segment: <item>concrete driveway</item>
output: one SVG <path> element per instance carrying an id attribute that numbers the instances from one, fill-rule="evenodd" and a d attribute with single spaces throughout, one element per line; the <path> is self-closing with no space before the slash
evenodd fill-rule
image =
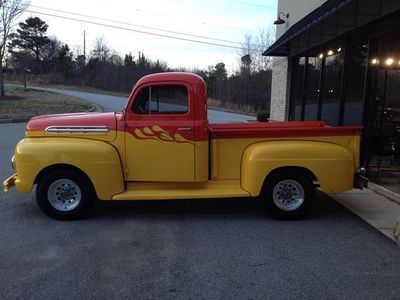
<path id="1" fill-rule="evenodd" d="M 218 201 L 208 201 L 112 203 L 99 203 L 88 220 L 61 222 L 50 219 L 41 213 L 34 200 L 34 193 L 25 195 L 17 194 L 14 189 L 10 194 L 0 194 L 0 299 L 119 299 L 123 298 L 142 299 L 304 299 L 316 298 L 399 299 L 400 254 L 394 243 L 325 195 L 320 195 L 312 216 L 305 220 L 289 222 L 277 221 L 269 217 L 256 202 L 250 199 Z M 3 178 L 11 174 L 10 158 L 17 140 L 23 136 L 25 124 L 0 124 L 0 173 Z"/>

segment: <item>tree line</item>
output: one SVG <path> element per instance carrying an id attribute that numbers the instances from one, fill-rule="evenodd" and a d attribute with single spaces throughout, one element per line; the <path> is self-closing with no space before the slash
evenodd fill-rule
<path id="1" fill-rule="evenodd" d="M 260 32 L 260 37 L 246 36 L 242 52 L 238 54 L 238 70 L 232 74 L 228 74 L 225 66 L 222 62 L 202 70 L 175 69 L 168 66 L 165 62 L 150 59 L 140 52 L 136 55 L 129 53 L 122 57 L 119 53 L 109 47 L 102 37 L 97 38 L 89 55 L 75 54 L 68 45 L 53 37 L 47 35 L 48 25 L 41 19 L 37 17 L 31 17 L 19 23 L 18 28 L 14 33 L 10 34 L 5 57 L 5 69 L 11 73 L 10 77 L 17 77 L 23 74 L 29 73 L 31 78 L 43 78 L 47 75 L 51 74 L 47 83 L 81 85 L 119 92 L 129 92 L 134 84 L 145 75 L 153 73 L 175 71 L 189 71 L 200 75 L 206 82 L 211 105 L 248 112 L 269 111 L 271 88 L 271 63 L 269 59 L 261 56 L 262 52 L 272 40 L 273 33 Z"/>

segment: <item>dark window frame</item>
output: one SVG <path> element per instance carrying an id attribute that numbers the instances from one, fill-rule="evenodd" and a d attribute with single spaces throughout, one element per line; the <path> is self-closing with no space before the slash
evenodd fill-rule
<path id="1" fill-rule="evenodd" d="M 301 57 L 298 56 L 290 58 L 292 59 L 291 80 L 290 84 L 289 111 L 289 120 L 294 120 L 295 118 L 295 112 L 296 114 L 295 108 L 296 102 L 295 104 L 294 97 L 297 95 L 293 92 L 296 80 L 293 80 L 292 76 L 297 76 L 299 72 L 296 68 L 297 66 L 298 68 L 299 62 Z M 304 121 L 304 112 L 306 93 L 307 77 L 308 79 L 307 73 L 307 69 L 309 58 L 305 57 L 304 67 L 302 76 L 301 93 L 301 106 L 300 115 L 301 113 L 300 121 Z"/>
<path id="2" fill-rule="evenodd" d="M 318 103 L 317 120 L 321 120 L 322 112 L 323 99 L 325 92 L 324 94 L 325 84 L 325 76 L 326 64 L 326 60 L 325 55 L 322 59 L 320 72 L 319 91 L 318 99 Z"/>
<path id="3" fill-rule="evenodd" d="M 344 48 L 343 67 L 340 86 L 341 90 L 340 91 L 340 100 L 339 115 L 338 126 L 343 126 L 344 119 L 345 107 L 347 80 L 349 68 L 348 69 L 349 55 L 347 51 L 349 42 L 346 38 Z"/>
<path id="4" fill-rule="evenodd" d="M 173 115 L 180 116 L 187 116 L 190 112 L 190 91 L 186 85 L 182 84 L 149 84 L 141 87 L 135 96 L 130 110 L 133 115 L 144 116 L 162 116 L 164 115 L 169 116 Z M 160 111 L 160 101 L 153 101 L 152 96 L 151 89 L 157 87 L 157 88 L 164 87 L 177 87 L 185 89 L 186 95 L 186 111 L 170 111 L 172 112 L 164 111 Z M 149 96 L 148 103 L 148 111 L 144 113 L 145 112 L 140 112 L 136 111 L 136 102 L 138 98 L 139 93 L 145 89 L 149 89 L 148 98 Z M 154 102 L 157 106 L 157 112 L 152 112 L 151 109 L 153 105 Z"/>

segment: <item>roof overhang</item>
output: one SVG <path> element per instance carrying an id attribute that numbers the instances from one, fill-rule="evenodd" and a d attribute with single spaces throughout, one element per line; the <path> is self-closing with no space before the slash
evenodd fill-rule
<path id="1" fill-rule="evenodd" d="M 262 54 L 265 56 L 290 56 L 297 55 L 331 41 L 337 39 L 350 31 L 361 27 L 392 13 L 400 10 L 400 0 L 328 0 L 323 4 L 292 26 L 273 44 Z"/>

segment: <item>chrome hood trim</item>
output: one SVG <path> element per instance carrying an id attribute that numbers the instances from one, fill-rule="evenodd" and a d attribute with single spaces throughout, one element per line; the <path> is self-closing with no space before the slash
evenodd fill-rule
<path id="1" fill-rule="evenodd" d="M 107 126 L 84 126 L 75 125 L 71 126 L 50 126 L 45 129 L 46 132 L 51 133 L 55 133 L 74 134 L 80 133 L 85 134 L 106 134 L 110 131 L 109 130 Z"/>

